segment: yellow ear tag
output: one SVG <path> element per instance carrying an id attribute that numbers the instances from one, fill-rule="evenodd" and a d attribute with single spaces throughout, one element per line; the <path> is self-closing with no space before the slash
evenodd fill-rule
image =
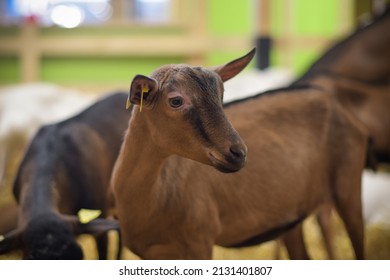
<path id="1" fill-rule="evenodd" d="M 79 220 L 82 224 L 86 224 L 95 219 L 101 214 L 101 210 L 82 209 L 80 209 L 78 213 L 78 216 Z"/>
<path id="2" fill-rule="evenodd" d="M 140 112 L 142 112 L 143 100 L 143 94 L 148 92 L 149 90 L 147 83 L 146 85 L 145 83 L 142 87 L 141 93 L 140 108 Z"/>
<path id="3" fill-rule="evenodd" d="M 4 240 L 6 238 L 2 235 L 0 235 L 0 242 Z"/>
<path id="4" fill-rule="evenodd" d="M 130 96 L 128 96 L 126 104 L 126 111 L 130 106 L 131 104 L 130 100 Z"/>

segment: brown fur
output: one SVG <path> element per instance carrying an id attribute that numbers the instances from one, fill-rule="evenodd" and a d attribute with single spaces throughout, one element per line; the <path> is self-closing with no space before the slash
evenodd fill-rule
<path id="1" fill-rule="evenodd" d="M 327 94 L 334 95 L 337 101 L 352 115 L 356 118 L 356 121 L 366 129 L 371 140 L 367 149 L 366 160 L 366 168 L 376 170 L 378 164 L 383 163 L 390 164 L 390 158 L 390 84 L 383 84 L 375 85 L 344 77 L 333 75 L 319 75 L 311 78 L 310 85 L 321 88 Z M 325 244 L 329 259 L 334 259 L 335 255 L 332 246 L 332 238 L 329 205 L 322 210 L 318 213 L 317 219 L 323 234 Z M 284 242 L 290 255 L 295 253 L 291 251 L 301 252 L 306 250 L 298 247 L 304 237 L 298 237 L 299 233 L 294 232 L 290 234 L 296 237 L 284 236 Z"/>
<path id="2" fill-rule="evenodd" d="M 361 174 L 364 164 L 367 139 L 365 132 L 348 113 L 341 108 L 332 96 L 314 88 L 277 93 L 251 99 L 230 105 L 223 113 L 220 87 L 208 92 L 197 89 L 196 79 L 179 81 L 177 86 L 169 90 L 156 86 L 164 83 L 157 74 L 162 70 L 157 70 L 150 81 L 145 77 L 136 77 L 131 87 L 130 99 L 138 103 L 137 84 L 151 83 L 151 88 L 144 111 L 139 113 L 136 106 L 131 117 L 128 130 L 114 169 L 111 184 L 114 191 L 124 245 L 144 259 L 210 259 L 212 255 L 212 244 L 233 247 L 255 244 L 272 239 L 295 226 L 324 203 L 334 202 L 348 230 L 357 258 L 364 258 L 364 236 L 360 195 Z M 246 164 L 242 169 L 236 167 L 239 161 L 228 155 L 229 147 L 240 142 L 225 117 L 224 113 L 244 140 L 248 148 Z M 196 116 L 204 126 L 206 137 L 197 131 L 190 119 L 182 117 L 194 107 Z M 185 102 L 179 111 L 168 107 L 170 96 L 182 95 Z M 210 154 L 216 155 L 231 172 L 235 166 L 237 173 L 221 173 L 214 168 L 221 170 L 220 162 L 212 161 Z M 211 106 L 210 102 L 220 102 Z M 159 97 L 152 101 L 151 96 Z M 216 75 L 207 71 L 209 76 Z M 174 65 L 167 68 L 176 69 Z"/>
<path id="3" fill-rule="evenodd" d="M 374 85 L 346 78 L 340 76 L 334 77 L 323 75 L 312 79 L 311 84 L 319 86 L 329 93 L 335 94 L 341 105 L 349 111 L 366 127 L 373 142 L 373 151 L 378 158 L 388 157 L 390 161 L 390 115 L 389 111 L 390 105 L 390 84 Z"/>
<path id="4" fill-rule="evenodd" d="M 387 7 L 386 11 L 369 25 L 356 31 L 326 51 L 309 69 L 303 76 L 293 83 L 293 86 L 300 85 L 307 85 L 320 87 L 328 94 L 335 94 L 340 104 L 356 117 L 359 122 L 369 131 L 370 140 L 367 155 L 366 167 L 376 170 L 377 163 L 390 163 L 390 116 L 389 112 L 390 102 L 390 35 L 388 31 L 390 27 L 390 7 Z M 329 258 L 334 258 L 331 242 L 330 220 L 329 209 L 319 212 L 318 221 L 324 236 Z M 291 244 L 286 244 L 287 248 L 293 245 L 298 252 L 304 249 L 296 249 L 296 244 L 300 244 L 301 236 L 295 242 L 292 237 L 284 239 Z M 300 235 L 292 232 L 295 236 Z"/>

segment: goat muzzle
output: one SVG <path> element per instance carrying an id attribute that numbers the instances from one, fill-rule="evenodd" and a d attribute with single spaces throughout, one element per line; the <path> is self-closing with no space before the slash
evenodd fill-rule
<path id="1" fill-rule="evenodd" d="M 227 153 L 221 154 L 218 155 L 212 152 L 209 153 L 209 158 L 213 166 L 218 170 L 225 173 L 231 173 L 236 172 L 243 168 L 246 162 L 247 148 L 244 144 L 238 143 L 240 144 L 233 144 L 229 149 Z"/>

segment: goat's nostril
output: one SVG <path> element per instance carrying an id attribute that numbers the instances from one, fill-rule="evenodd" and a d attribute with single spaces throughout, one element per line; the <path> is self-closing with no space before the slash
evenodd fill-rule
<path id="1" fill-rule="evenodd" d="M 230 147 L 230 152 L 235 156 L 242 159 L 246 157 L 246 150 L 244 146 L 243 145 L 235 144 Z"/>

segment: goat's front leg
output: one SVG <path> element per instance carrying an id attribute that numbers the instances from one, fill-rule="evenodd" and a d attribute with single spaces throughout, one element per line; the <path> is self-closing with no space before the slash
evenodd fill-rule
<path id="1" fill-rule="evenodd" d="M 99 260 L 107 260 L 108 256 L 108 237 L 107 233 L 104 233 L 94 236 L 96 243 L 97 247 L 98 255 Z"/>

